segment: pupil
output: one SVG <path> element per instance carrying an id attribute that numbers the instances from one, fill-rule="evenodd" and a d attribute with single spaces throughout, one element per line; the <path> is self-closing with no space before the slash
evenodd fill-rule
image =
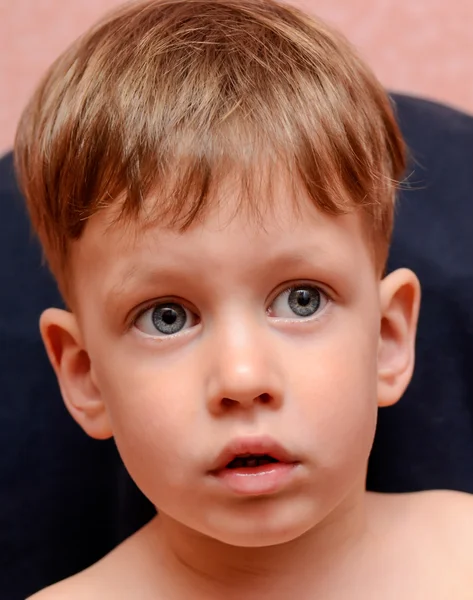
<path id="1" fill-rule="evenodd" d="M 161 317 L 166 324 L 171 325 L 176 322 L 177 316 L 176 312 L 172 309 L 165 309 L 163 312 Z"/>
<path id="2" fill-rule="evenodd" d="M 302 306 L 308 306 L 311 300 L 310 293 L 306 290 L 298 290 L 297 295 L 298 303 Z"/>

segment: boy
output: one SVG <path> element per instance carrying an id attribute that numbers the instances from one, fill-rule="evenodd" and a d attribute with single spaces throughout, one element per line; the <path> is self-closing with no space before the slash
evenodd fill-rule
<path id="1" fill-rule="evenodd" d="M 91 437 L 113 438 L 135 482 L 160 511 L 157 517 L 93 567 L 36 595 L 40 599 L 286 599 L 473 598 L 473 508 L 469 496 L 445 492 L 385 496 L 365 493 L 366 466 L 375 428 L 377 407 L 394 404 L 411 380 L 420 292 L 416 276 L 405 268 L 383 277 L 391 230 L 396 186 L 404 171 L 404 147 L 385 93 L 346 42 L 323 25 L 292 8 L 264 0 L 148 0 L 120 9 L 83 37 L 53 65 L 24 114 L 17 137 L 16 159 L 31 218 L 70 311 L 49 309 L 41 316 L 41 332 L 69 412 Z"/>

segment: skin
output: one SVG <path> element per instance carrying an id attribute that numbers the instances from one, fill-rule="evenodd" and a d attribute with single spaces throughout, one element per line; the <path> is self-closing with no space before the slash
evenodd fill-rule
<path id="1" fill-rule="evenodd" d="M 219 208 L 210 209 L 203 220 L 182 234 L 159 225 L 112 226 L 113 207 L 94 216 L 73 248 L 71 263 L 74 287 L 74 313 L 50 309 L 41 317 L 41 332 L 69 412 L 90 436 L 101 439 L 113 436 L 131 477 L 159 509 L 159 516 L 92 568 L 39 594 L 37 598 L 238 598 L 279 600 L 293 594 L 299 598 L 345 598 L 349 588 L 351 598 L 471 598 L 466 565 L 457 514 L 471 516 L 470 500 L 461 495 L 440 493 L 394 496 L 365 494 L 364 484 L 378 407 L 391 405 L 401 397 L 412 375 L 420 290 L 415 274 L 403 268 L 380 280 L 359 216 L 355 214 L 333 217 L 321 213 L 306 200 L 296 212 L 284 181 L 276 190 L 272 210 L 264 212 L 264 228 L 236 208 L 230 191 Z M 220 451 L 235 437 L 269 434 L 295 456 L 300 463 L 295 474 L 281 491 L 261 497 L 234 495 L 208 474 Z M 177 334 L 162 336 L 153 324 L 152 310 L 169 300 L 186 307 L 186 326 Z M 321 304 L 309 318 L 296 315 L 288 304 L 288 288 L 307 289 Z M 445 579 L 445 565 L 451 564 L 452 578 Z M 437 511 L 447 516 L 439 526 Z"/>

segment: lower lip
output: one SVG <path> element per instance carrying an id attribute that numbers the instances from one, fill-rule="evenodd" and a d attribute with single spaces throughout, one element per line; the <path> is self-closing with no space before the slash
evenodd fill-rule
<path id="1" fill-rule="evenodd" d="M 281 490 L 288 484 L 296 469 L 298 463 L 270 463 L 256 467 L 250 468 L 224 469 L 216 473 L 215 477 L 234 493 L 240 495 L 253 496 L 273 494 Z"/>

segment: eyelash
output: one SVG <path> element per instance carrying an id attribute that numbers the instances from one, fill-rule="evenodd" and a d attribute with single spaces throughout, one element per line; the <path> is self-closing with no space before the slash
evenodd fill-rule
<path id="1" fill-rule="evenodd" d="M 159 305 L 169 303 L 173 303 L 180 304 L 190 312 L 199 316 L 198 312 L 195 308 L 190 306 L 188 302 L 179 297 L 171 296 L 165 296 L 150 301 L 138 308 L 131 318 L 129 326 L 130 328 L 134 326 L 140 317 L 144 314 L 149 310 Z"/>
<path id="2" fill-rule="evenodd" d="M 152 308 L 162 304 L 171 303 L 176 303 L 181 305 L 200 319 L 200 316 L 195 307 L 191 307 L 188 302 L 178 297 L 169 296 L 167 297 L 161 297 L 148 302 L 137 310 L 139 311 L 134 313 L 127 328 L 130 329 L 134 327 L 142 315 Z M 307 287 L 311 287 L 318 290 L 326 299 L 327 305 L 333 303 L 333 298 L 331 294 L 326 291 L 325 287 L 315 282 L 303 281 L 289 282 L 282 284 L 277 289 L 270 297 L 271 299 L 268 303 L 266 310 L 267 312 L 276 300 L 282 293 L 286 292 L 290 293 L 298 288 Z M 319 318 L 317 314 L 311 317 L 296 319 L 293 320 L 307 321 Z M 321 310 L 325 313 L 325 308 Z M 279 318 L 281 321 L 285 318 Z M 276 319 L 277 317 L 272 317 Z"/>
<path id="3" fill-rule="evenodd" d="M 287 291 L 290 293 L 295 290 L 306 287 L 311 287 L 318 290 L 321 294 L 327 298 L 327 301 L 332 302 L 333 298 L 332 294 L 327 291 L 325 286 L 315 282 L 311 281 L 302 280 L 302 281 L 291 282 L 287 282 L 282 284 L 277 288 L 278 289 L 269 296 L 270 300 L 268 303 L 268 309 L 282 293 Z"/>

